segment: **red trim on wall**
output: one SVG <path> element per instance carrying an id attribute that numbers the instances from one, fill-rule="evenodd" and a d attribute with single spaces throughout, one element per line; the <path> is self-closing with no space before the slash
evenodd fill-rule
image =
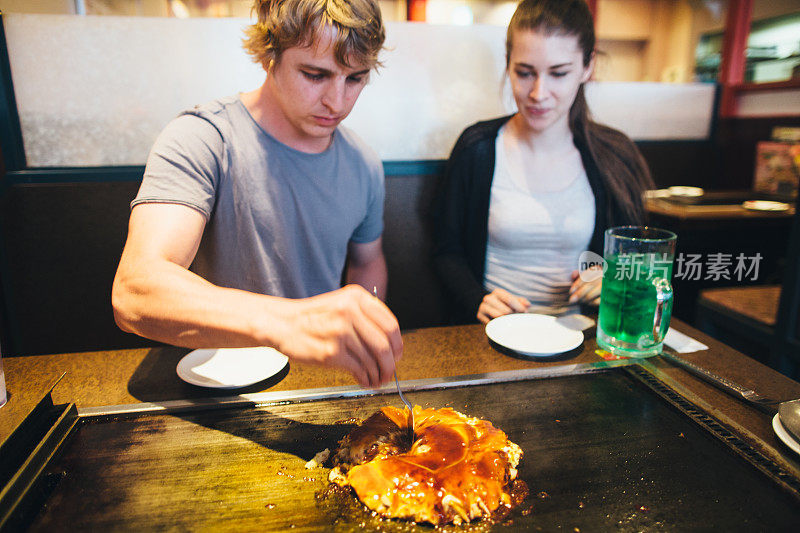
<path id="1" fill-rule="evenodd" d="M 800 89 L 800 79 L 793 79 L 790 80 L 770 82 L 750 83 L 744 83 L 732 86 L 732 89 L 737 92 L 750 92 L 775 90 Z"/>
<path id="2" fill-rule="evenodd" d="M 727 85 L 738 84 L 742 83 L 744 79 L 745 63 L 745 53 L 750 29 L 753 0 L 729 0 L 725 31 L 723 38 L 722 60 L 720 70 L 720 82 Z"/>
<path id="3" fill-rule="evenodd" d="M 426 18 L 426 4 L 427 0 L 407 0 L 407 20 L 410 21 L 421 22 L 425 22 Z"/>
<path id="4" fill-rule="evenodd" d="M 586 2 L 595 20 L 596 20 L 597 16 L 597 0 L 586 0 Z"/>
<path id="5" fill-rule="evenodd" d="M 725 31 L 723 38 L 722 56 L 719 77 L 719 81 L 722 86 L 722 93 L 720 103 L 720 116 L 727 117 L 736 115 L 736 91 L 733 87 L 743 85 L 746 58 L 745 54 L 750 30 L 753 0 L 729 0 Z"/>
<path id="6" fill-rule="evenodd" d="M 778 114 L 774 115 L 762 114 L 757 115 L 738 115 L 735 117 L 731 117 L 737 120 L 761 120 L 770 119 L 781 120 L 796 119 L 799 115 L 794 115 Z"/>
<path id="7" fill-rule="evenodd" d="M 719 116 L 729 118 L 738 117 L 738 102 L 741 95 L 752 92 L 780 90 L 800 89 L 800 80 L 795 79 L 784 81 L 757 83 L 744 83 L 747 41 L 750 33 L 753 7 L 753 0 L 729 0 L 725 31 L 723 38 L 722 57 L 719 79 L 721 90 Z M 795 117 L 798 115 L 780 115 L 790 117 Z M 772 118 L 777 115 L 763 115 Z"/>

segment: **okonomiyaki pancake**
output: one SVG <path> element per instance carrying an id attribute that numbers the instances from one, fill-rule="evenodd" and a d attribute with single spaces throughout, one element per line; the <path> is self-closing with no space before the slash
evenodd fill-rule
<path id="1" fill-rule="evenodd" d="M 448 523 L 460 524 L 489 516 L 502 505 L 509 507 L 513 504 L 510 491 L 522 453 L 520 447 L 509 441 L 505 433 L 487 421 L 469 417 L 449 408 L 436 409 L 414 406 L 415 440 L 409 443 L 408 411 L 391 407 L 383 407 L 342 440 L 334 461 L 336 465 L 330 475 L 330 481 L 341 486 L 350 486 L 368 508 L 386 517 L 400 518 L 437 525 Z"/>

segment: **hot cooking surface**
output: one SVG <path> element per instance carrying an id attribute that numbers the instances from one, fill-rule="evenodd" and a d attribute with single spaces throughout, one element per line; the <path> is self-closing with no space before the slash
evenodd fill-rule
<path id="1" fill-rule="evenodd" d="M 529 485 L 530 497 L 494 528 L 516 530 L 681 530 L 691 529 L 788 530 L 800 525 L 800 503 L 795 492 L 779 485 L 732 448 L 643 383 L 640 378 L 624 369 L 611 369 L 600 373 L 408 393 L 410 401 L 425 406 L 450 406 L 469 415 L 485 418 L 504 431 L 525 450 L 518 474 Z M 401 405 L 396 395 L 381 395 L 244 409 L 227 409 L 179 415 L 145 415 L 126 419 L 84 420 L 45 478 L 52 492 L 31 527 L 35 530 L 177 529 L 286 530 L 403 531 L 432 528 L 374 518 L 357 506 L 323 496 L 328 469 L 305 470 L 304 464 L 320 450 L 333 446 L 351 427 L 348 418 L 365 418 L 385 404 Z M 475 526 L 445 528 L 474 531 Z"/>

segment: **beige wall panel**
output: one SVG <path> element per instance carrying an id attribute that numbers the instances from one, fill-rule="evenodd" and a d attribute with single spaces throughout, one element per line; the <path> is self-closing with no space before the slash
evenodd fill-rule
<path id="1" fill-rule="evenodd" d="M 4 14 L 11 13 L 25 13 L 48 14 L 75 14 L 75 5 L 74 0 L 0 0 L 0 9 Z"/>
<path id="2" fill-rule="evenodd" d="M 653 18 L 647 43 L 644 52 L 644 71 L 641 81 L 660 81 L 661 75 L 665 62 L 665 58 L 669 48 L 669 43 L 672 11 L 670 3 L 662 0 L 653 2 L 652 7 L 652 16 Z"/>
<path id="3" fill-rule="evenodd" d="M 658 81 L 684 83 L 692 80 L 694 61 L 694 48 L 692 44 L 692 25 L 693 15 L 691 7 L 687 0 L 677 0 L 672 4 L 669 42 L 664 63 Z"/>
<path id="4" fill-rule="evenodd" d="M 632 41 L 602 40 L 597 43 L 599 52 L 597 56 L 594 80 L 600 81 L 641 81 L 644 67 L 644 56 L 643 51 L 646 44 L 642 41 Z"/>
<path id="5" fill-rule="evenodd" d="M 599 39 L 606 39 L 643 40 L 649 38 L 653 19 L 653 8 L 651 0 L 598 0 L 596 30 Z"/>

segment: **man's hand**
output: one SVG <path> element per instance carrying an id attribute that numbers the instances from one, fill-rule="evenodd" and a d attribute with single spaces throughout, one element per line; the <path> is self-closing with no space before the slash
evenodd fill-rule
<path id="1" fill-rule="evenodd" d="M 497 289 L 484 296 L 477 313 L 477 318 L 484 324 L 497 317 L 513 313 L 521 312 L 525 312 L 530 305 L 529 301 L 523 297 L 514 295 L 502 289 Z"/>
<path id="2" fill-rule="evenodd" d="M 402 357 L 403 345 L 397 320 L 385 304 L 360 286 L 349 285 L 341 289 L 306 299 L 297 301 L 297 310 L 287 322 L 288 330 L 276 347 L 293 360 L 342 368 L 349 371 L 363 387 L 375 388 L 392 378 L 396 361 Z"/>
<path id="3" fill-rule="evenodd" d="M 570 295 L 569 299 L 569 303 L 581 303 L 595 306 L 599 306 L 602 283 L 602 274 L 592 281 L 583 281 L 579 275 L 579 271 L 576 270 L 571 273 L 572 280 L 572 284 L 569 290 Z"/>

